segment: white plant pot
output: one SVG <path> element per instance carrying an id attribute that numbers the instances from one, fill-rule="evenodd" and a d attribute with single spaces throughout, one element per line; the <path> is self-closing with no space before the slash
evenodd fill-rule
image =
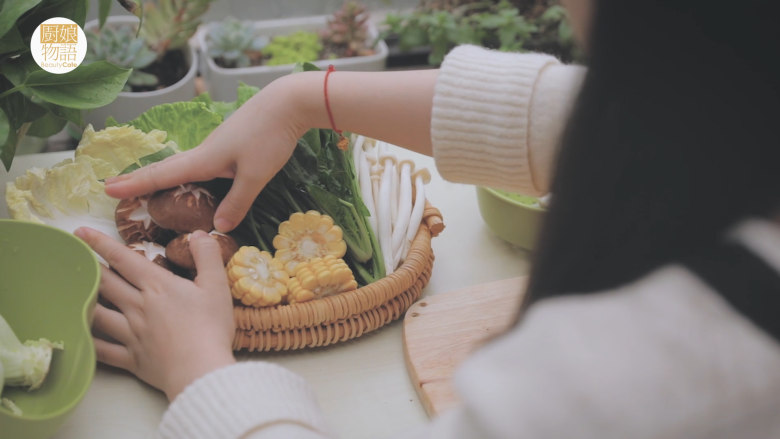
<path id="1" fill-rule="evenodd" d="M 184 51 L 185 59 L 189 64 L 189 69 L 183 78 L 176 83 L 163 89 L 143 92 L 120 92 L 115 101 L 105 106 L 91 110 L 86 111 L 84 115 L 85 122 L 92 124 L 96 130 L 104 128 L 106 119 L 110 116 L 120 122 L 126 122 L 134 119 L 149 108 L 159 104 L 190 100 L 196 96 L 196 79 L 198 67 L 198 53 L 193 44 L 189 44 L 188 48 Z M 139 20 L 133 16 L 109 16 L 105 25 L 114 24 L 137 24 Z M 93 20 L 85 23 L 85 29 L 98 29 L 98 20 Z"/>
<path id="2" fill-rule="evenodd" d="M 206 36 L 209 30 L 215 23 L 203 24 L 196 34 L 197 43 L 200 51 L 201 73 L 210 96 L 214 100 L 230 102 L 236 100 L 236 90 L 240 82 L 259 87 L 263 87 L 279 77 L 290 74 L 295 64 L 272 66 L 261 66 L 238 68 L 224 68 L 217 65 L 207 53 Z M 276 20 L 256 21 L 254 25 L 259 34 L 271 37 L 279 35 L 285 35 L 300 31 L 318 31 L 324 29 L 327 23 L 328 16 L 300 17 Z M 323 69 L 332 64 L 337 70 L 358 71 L 379 71 L 384 70 L 389 48 L 384 41 L 379 41 L 375 48 L 375 53 L 371 55 L 315 61 L 314 64 Z M 373 24 L 369 23 L 369 37 L 372 41 L 378 37 L 378 31 Z"/>

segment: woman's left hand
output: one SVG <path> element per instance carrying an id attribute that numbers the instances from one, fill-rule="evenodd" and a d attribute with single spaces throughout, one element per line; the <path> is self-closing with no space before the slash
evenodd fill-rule
<path id="1" fill-rule="evenodd" d="M 235 329 L 231 296 L 217 241 L 200 231 L 191 234 L 190 246 L 197 268 L 197 277 L 192 281 L 176 276 L 120 243 L 97 231 L 87 228 L 81 228 L 73 232 L 104 258 L 113 270 L 104 266 L 101 273 L 100 294 L 118 308 L 118 312 L 97 303 L 94 315 L 94 327 L 116 341 L 112 342 L 99 338 L 94 338 L 98 361 L 129 371 L 145 382 L 163 391 L 171 402 L 190 383 L 209 372 L 235 362 L 231 347 Z"/>

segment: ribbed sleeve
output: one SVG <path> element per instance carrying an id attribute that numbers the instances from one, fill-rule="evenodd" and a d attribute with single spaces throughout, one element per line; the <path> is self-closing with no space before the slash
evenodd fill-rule
<path id="1" fill-rule="evenodd" d="M 501 188 L 541 196 L 540 185 L 533 182 L 530 142 L 534 142 L 552 156 L 546 148 L 555 149 L 584 69 L 564 67 L 553 56 L 531 53 L 523 54 L 499 52 L 473 46 L 459 46 L 449 53 L 442 65 L 436 85 L 433 105 L 431 134 L 436 165 L 441 175 L 451 181 Z M 557 67 L 563 67 L 548 81 L 539 81 L 544 71 Z M 554 91 L 550 97 L 536 95 L 540 82 L 544 82 L 543 92 Z M 537 120 L 545 122 L 536 129 L 531 130 Z M 533 106 L 533 100 L 541 100 L 542 105 Z M 543 114 L 532 114 L 532 110 L 536 111 Z"/>
<path id="2" fill-rule="evenodd" d="M 328 428 L 311 390 L 303 378 L 277 365 L 263 362 L 244 362 L 223 368 L 201 377 L 185 389 L 173 402 L 164 416 L 158 430 L 158 437 L 165 438 L 210 439 L 243 437 L 248 433 L 265 425 L 287 423 L 294 427 L 310 429 L 327 435 Z"/>

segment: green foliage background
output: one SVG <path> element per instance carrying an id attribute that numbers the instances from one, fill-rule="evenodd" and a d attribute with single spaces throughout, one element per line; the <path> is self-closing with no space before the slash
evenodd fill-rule
<path id="1" fill-rule="evenodd" d="M 32 58 L 29 43 L 33 32 L 40 23 L 52 17 L 66 17 L 83 27 L 87 15 L 88 0 L 0 0 L 0 157 L 6 169 L 10 169 L 18 144 L 27 135 L 46 137 L 59 132 L 68 121 L 83 125 L 81 110 L 96 108 L 112 102 L 125 84 L 130 71 L 105 62 L 82 65 L 67 74 L 52 74 L 41 69 Z M 110 0 L 99 0 L 102 23 L 110 8 Z"/>

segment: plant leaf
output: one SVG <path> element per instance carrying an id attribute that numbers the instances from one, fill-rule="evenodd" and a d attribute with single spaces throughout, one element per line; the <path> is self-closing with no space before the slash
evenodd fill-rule
<path id="1" fill-rule="evenodd" d="M 11 125 L 14 130 L 19 128 L 24 123 L 29 122 L 41 117 L 46 113 L 46 109 L 41 106 L 34 103 L 28 97 L 21 93 L 12 93 L 12 94 L 0 100 L 0 108 L 4 109 Z"/>
<path id="2" fill-rule="evenodd" d="M 82 111 L 80 110 L 47 103 L 44 103 L 43 106 L 49 110 L 53 114 L 58 117 L 74 123 L 79 126 L 85 125 L 84 124 Z"/>
<path id="3" fill-rule="evenodd" d="M 16 22 L 24 13 L 38 5 L 42 0 L 6 0 L 2 5 L 2 9 L 0 9 L 0 36 L 3 36 L 13 28 Z"/>
<path id="4" fill-rule="evenodd" d="M 4 61 L 2 65 L 0 65 L 0 74 L 4 75 L 8 81 L 9 81 L 15 86 L 21 85 L 29 73 L 40 69 L 31 56 L 28 54 L 14 59 Z"/>
<path id="5" fill-rule="evenodd" d="M 237 91 L 236 109 L 243 105 L 247 101 L 259 91 L 258 87 L 248 85 L 240 81 Z"/>
<path id="6" fill-rule="evenodd" d="M 47 112 L 42 116 L 33 121 L 27 133 L 29 135 L 37 137 L 43 137 L 43 138 L 51 136 L 61 131 L 67 122 L 66 119 L 57 116 L 51 112 Z"/>
<path id="7" fill-rule="evenodd" d="M 24 86 L 40 98 L 48 102 L 66 107 L 81 109 L 92 109 L 106 105 L 114 100 L 123 87 L 131 71 L 130 69 L 124 69 L 104 61 L 100 61 L 90 64 L 83 64 L 71 72 L 59 75 L 46 72 L 42 70 L 31 73 L 24 82 Z"/>
<path id="8" fill-rule="evenodd" d="M 8 138 L 10 131 L 10 124 L 8 118 L 2 108 L 0 108 L 0 144 L 4 145 Z"/>
<path id="9" fill-rule="evenodd" d="M 99 29 L 102 29 L 111 10 L 112 0 L 98 0 L 98 11 L 99 25 Z"/>
<path id="10" fill-rule="evenodd" d="M 175 150 L 169 146 L 166 147 L 156 152 L 142 157 L 138 159 L 137 163 L 134 163 L 121 171 L 119 175 L 126 174 L 131 172 L 139 168 L 164 159 L 177 153 Z"/>
<path id="11" fill-rule="evenodd" d="M 300 63 L 296 63 L 293 69 L 292 73 L 297 73 L 311 71 L 320 71 L 321 69 L 314 64 L 310 62 L 298 62 Z"/>
<path id="12" fill-rule="evenodd" d="M 224 119 L 218 114 L 213 112 L 202 102 L 176 102 L 154 106 L 132 121 L 127 123 L 147 133 L 154 129 L 161 130 L 167 132 L 167 140 L 173 140 L 181 150 L 191 149 L 200 144 Z"/>
<path id="13" fill-rule="evenodd" d="M 4 57 L 7 56 L 23 52 L 30 49 L 24 42 L 18 29 L 12 27 L 0 40 L 0 56 Z"/>
<path id="14" fill-rule="evenodd" d="M 0 151 L 0 159 L 3 163 L 7 172 L 10 170 L 12 163 L 16 150 L 18 141 L 18 137 L 14 129 L 9 130 L 7 138 Z"/>
<path id="15" fill-rule="evenodd" d="M 46 0 L 40 5 L 39 9 L 35 11 L 35 16 L 40 18 L 36 25 L 45 20 L 52 17 L 62 17 L 67 18 L 73 21 L 83 28 L 86 20 L 88 5 L 88 0 Z"/>

